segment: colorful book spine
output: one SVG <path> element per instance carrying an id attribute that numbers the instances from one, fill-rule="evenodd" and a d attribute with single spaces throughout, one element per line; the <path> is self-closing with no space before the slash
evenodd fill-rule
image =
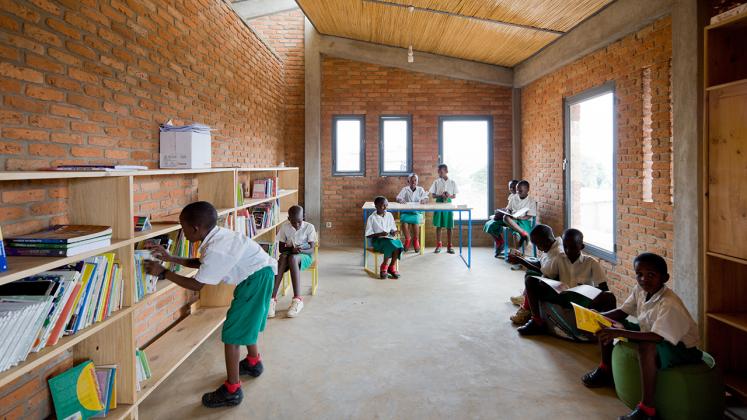
<path id="1" fill-rule="evenodd" d="M 0 272 L 8 271 L 7 270 L 8 268 L 7 263 L 7 259 L 4 247 L 3 238 L 1 228 L 0 230 Z"/>

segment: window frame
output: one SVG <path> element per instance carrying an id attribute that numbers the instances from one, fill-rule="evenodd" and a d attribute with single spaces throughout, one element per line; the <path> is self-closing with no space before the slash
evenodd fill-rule
<path id="1" fill-rule="evenodd" d="M 331 144 L 332 166 L 331 168 L 332 176 L 365 176 L 366 169 L 365 165 L 366 161 L 365 138 L 365 132 L 366 128 L 365 121 L 365 114 L 341 114 L 332 116 Z M 338 121 L 351 121 L 349 120 L 359 121 L 361 127 L 360 134 L 360 154 L 359 158 L 360 164 L 360 171 L 337 171 L 336 165 L 337 161 L 336 147 L 337 143 L 337 130 L 336 126 Z"/>
<path id="2" fill-rule="evenodd" d="M 407 176 L 413 172 L 413 138 L 412 115 L 380 115 L 379 120 L 379 176 Z M 383 127 L 386 120 L 391 121 L 407 121 L 407 169 L 404 171 L 384 171 L 384 132 Z"/>
<path id="3" fill-rule="evenodd" d="M 584 252 L 591 255 L 614 264 L 618 262 L 617 250 L 618 233 L 617 229 L 618 221 L 618 150 L 619 146 L 618 137 L 617 106 L 616 86 L 613 80 L 586 90 L 575 95 L 563 98 L 564 150 L 563 168 L 564 180 L 564 211 L 565 215 L 564 220 L 566 228 L 570 228 L 572 203 L 571 202 L 571 163 L 570 114 L 570 107 L 581 102 L 609 93 L 613 93 L 612 130 L 612 187 L 613 201 L 612 205 L 613 219 L 613 250 L 609 251 L 598 246 L 585 242 Z"/>
<path id="4" fill-rule="evenodd" d="M 484 224 L 488 219 L 489 221 L 495 209 L 494 196 L 494 128 L 492 115 L 443 115 L 438 117 L 438 160 L 437 164 L 443 163 L 443 145 L 443 123 L 447 121 L 486 121 L 488 128 L 488 149 L 487 153 L 488 161 L 488 206 L 486 219 L 472 219 L 472 225 Z M 469 222 L 463 219 L 461 223 L 465 225 Z M 459 224 L 458 218 L 454 223 Z"/>

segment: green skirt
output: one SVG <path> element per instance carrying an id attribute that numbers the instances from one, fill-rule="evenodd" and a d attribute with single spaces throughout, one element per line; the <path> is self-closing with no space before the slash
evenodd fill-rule
<path id="1" fill-rule="evenodd" d="M 454 221 L 453 212 L 449 211 L 438 211 L 434 213 L 433 220 L 433 225 L 436 227 L 449 228 L 449 229 L 454 227 Z M 436 198 L 436 202 L 441 203 L 450 203 L 452 199 L 444 199 L 440 197 Z"/>
<path id="2" fill-rule="evenodd" d="M 424 223 L 424 212 L 401 212 L 400 215 L 400 223 L 419 225 Z"/>
<path id="3" fill-rule="evenodd" d="M 403 245 L 400 240 L 396 239 L 386 238 L 372 238 L 372 245 L 375 251 L 383 254 L 385 258 L 390 258 L 394 252 L 398 249 L 403 250 Z"/>
<path id="4" fill-rule="evenodd" d="M 688 348 L 680 341 L 676 346 L 665 340 L 656 344 L 657 354 L 657 363 L 659 369 L 665 369 L 673 366 L 698 363 L 702 361 L 702 351 L 694 347 Z M 634 331 L 640 331 L 640 325 L 623 319 L 622 323 L 626 329 Z"/>
<path id="5" fill-rule="evenodd" d="M 528 233 L 530 233 L 533 227 L 533 224 L 532 219 L 515 219 L 515 221 L 521 229 L 522 229 Z"/>
<path id="6" fill-rule="evenodd" d="M 500 236 L 502 233 L 502 229 L 507 226 L 505 224 L 502 220 L 497 221 L 492 218 L 486 222 L 483 228 L 483 232 L 496 236 Z"/>
<path id="7" fill-rule="evenodd" d="M 303 271 L 307 269 L 311 266 L 313 262 L 313 258 L 311 255 L 307 254 L 299 254 L 300 260 L 299 262 L 300 270 Z"/>
<path id="8" fill-rule="evenodd" d="M 242 345 L 256 345 L 259 332 L 264 331 L 275 278 L 272 267 L 267 266 L 254 273 L 237 285 L 233 293 L 234 297 L 228 310 L 222 330 L 222 340 L 225 344 Z"/>

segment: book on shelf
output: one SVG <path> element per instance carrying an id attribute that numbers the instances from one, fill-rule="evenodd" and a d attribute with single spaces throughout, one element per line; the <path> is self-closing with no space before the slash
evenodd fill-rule
<path id="1" fill-rule="evenodd" d="M 242 209 L 236 212 L 236 216 L 230 213 L 224 224 L 224 227 L 228 228 L 241 233 L 251 238 L 256 235 L 256 228 L 253 222 L 253 218 L 247 209 Z"/>
<path id="2" fill-rule="evenodd" d="M 100 412 L 92 416 L 94 418 L 104 418 L 109 412 L 109 411 L 116 408 L 116 377 L 117 365 L 103 365 L 94 367 L 102 405 L 105 408 Z"/>
<path id="3" fill-rule="evenodd" d="M 87 360 L 48 380 L 49 387 L 52 398 L 56 416 L 59 419 L 77 418 L 84 419 L 105 417 L 111 409 L 116 408 L 116 379 L 117 365 L 109 365 L 95 366 L 92 360 Z"/>
<path id="4" fill-rule="evenodd" d="M 29 234 L 13 237 L 8 239 L 9 243 L 35 243 L 58 244 L 71 244 L 95 238 L 112 235 L 112 228 L 108 226 L 82 225 L 55 225 L 49 229 Z"/>
<path id="5" fill-rule="evenodd" d="M 278 177 L 273 178 L 259 179 L 254 180 L 252 188 L 252 193 L 251 198 L 256 199 L 261 199 L 273 197 L 277 195 L 277 191 Z"/>
<path id="6" fill-rule="evenodd" d="M 145 270 L 145 261 L 155 261 L 155 259 L 152 255 L 150 250 L 144 249 L 138 249 L 134 251 L 135 269 L 135 301 L 138 302 L 146 295 L 156 291 L 158 277 L 148 274 Z"/>
<path id="7" fill-rule="evenodd" d="M 1 227 L 0 229 L 0 272 L 8 271 L 7 270 L 7 259 L 4 247 L 4 244 Z"/>
<path id="8" fill-rule="evenodd" d="M 44 243 L 9 242 L 8 247 L 8 256 L 28 256 L 51 257 L 66 257 L 78 255 L 111 245 L 111 236 L 105 236 L 91 240 L 83 241 L 70 244 Z"/>
<path id="9" fill-rule="evenodd" d="M 133 220 L 135 232 L 140 232 L 152 230 L 152 226 L 150 221 L 150 217 L 146 216 L 133 216 Z"/>
<path id="10" fill-rule="evenodd" d="M 279 208 L 279 202 L 275 199 L 273 202 L 267 203 L 263 203 L 252 208 L 252 214 L 255 226 L 257 230 L 266 229 L 279 223 L 279 217 L 280 213 Z"/>
<path id="11" fill-rule="evenodd" d="M 152 373 L 146 353 L 140 349 L 136 349 L 135 355 L 136 357 L 136 386 L 138 393 L 141 389 L 141 383 L 146 380 L 152 377 Z"/>
<path id="12" fill-rule="evenodd" d="M 110 172 L 123 171 L 134 171 L 147 170 L 149 167 L 138 165 L 58 165 L 51 169 L 58 171 L 77 171 L 81 172 L 96 171 L 106 171 Z"/>
<path id="13" fill-rule="evenodd" d="M 244 191 L 245 187 L 243 182 L 239 182 L 236 187 L 236 200 L 237 206 L 243 206 L 244 204 Z"/>

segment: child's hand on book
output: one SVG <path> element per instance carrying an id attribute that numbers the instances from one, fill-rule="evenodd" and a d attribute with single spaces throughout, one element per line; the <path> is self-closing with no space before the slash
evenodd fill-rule
<path id="1" fill-rule="evenodd" d="M 145 270 L 148 274 L 156 276 L 160 276 L 166 269 L 159 263 L 155 261 L 149 260 L 145 260 L 144 262 L 144 266 Z"/>
<path id="2" fill-rule="evenodd" d="M 165 262 L 171 262 L 171 256 L 168 252 L 163 246 L 154 244 L 146 244 L 146 249 L 150 250 L 152 256 L 155 258 Z"/>

